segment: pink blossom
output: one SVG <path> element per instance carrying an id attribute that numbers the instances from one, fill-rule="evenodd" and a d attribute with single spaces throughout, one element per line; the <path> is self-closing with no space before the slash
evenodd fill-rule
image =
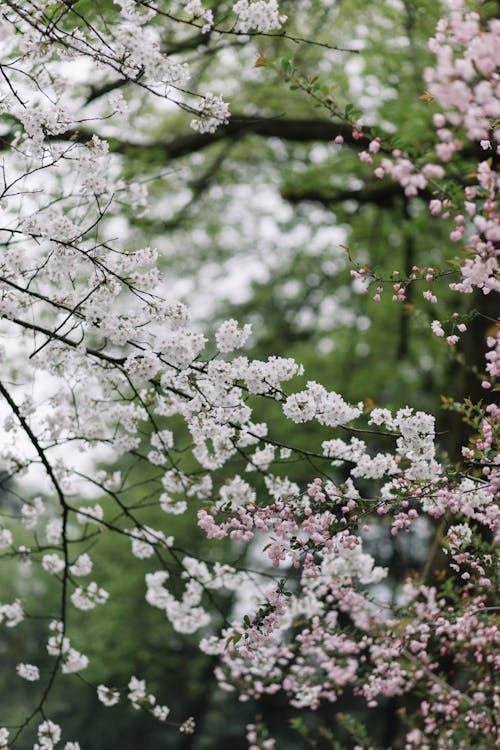
<path id="1" fill-rule="evenodd" d="M 432 215 L 434 216 L 438 215 L 441 211 L 442 207 L 442 203 L 440 200 L 436 199 L 432 199 L 429 203 L 429 208 Z"/>
<path id="2" fill-rule="evenodd" d="M 444 335 L 444 331 L 440 322 L 436 320 L 434 320 L 431 325 L 432 332 L 437 336 L 439 337 L 443 337 Z"/>

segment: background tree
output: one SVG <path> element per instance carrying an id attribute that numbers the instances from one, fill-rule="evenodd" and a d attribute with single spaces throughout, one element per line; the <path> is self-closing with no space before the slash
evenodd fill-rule
<path id="1" fill-rule="evenodd" d="M 365 154 L 377 135 L 387 156 L 395 146 L 417 160 L 432 151 L 431 104 L 423 102 L 420 63 L 426 64 L 426 41 L 435 23 L 430 7 L 386 4 L 367 12 L 350 3 L 336 8 L 320 3 L 293 3 L 285 31 L 274 3 L 230 6 L 119 4 L 56 3 L 43 7 L 7 2 L 1 5 L 7 46 L 2 70 L 5 86 L 4 236 L 3 311 L 6 333 L 31 353 L 21 372 L 15 358 L 2 387 L 7 416 L 6 480 L 28 470 L 31 483 L 51 480 L 43 499 L 55 496 L 54 511 L 42 510 L 31 490 L 10 483 L 3 540 L 8 560 L 28 557 L 42 565 L 38 607 L 33 611 L 32 654 L 42 651 L 39 612 L 61 621 L 77 653 L 55 641 L 50 648 L 56 660 L 37 705 L 12 690 L 8 722 L 22 743 L 38 720 L 73 713 L 80 724 L 96 704 L 95 693 L 74 687 L 72 704 L 58 671 L 82 671 L 89 632 L 94 634 L 90 666 L 80 675 L 86 682 L 123 685 L 140 670 L 148 671 L 148 689 L 163 695 L 174 717 L 193 712 L 202 728 L 197 738 L 178 734 L 179 741 L 198 748 L 220 742 L 220 729 L 214 726 L 218 700 L 199 687 L 212 671 L 214 659 L 196 655 L 185 633 L 193 617 L 203 626 L 205 614 L 196 606 L 202 572 L 184 558 L 187 548 L 203 559 L 243 563 L 242 550 L 229 543 L 214 552 L 191 522 L 197 508 L 219 508 L 219 491 L 249 464 L 259 462 L 254 487 L 259 499 L 300 494 L 316 472 L 342 483 L 348 476 L 347 466 L 331 470 L 329 457 L 309 448 L 331 438 L 331 425 L 303 424 L 293 443 L 295 460 L 287 461 L 289 423 L 283 423 L 280 383 L 298 370 L 289 362 L 227 371 L 201 361 L 202 337 L 184 328 L 185 308 L 148 295 L 156 283 L 153 252 L 132 248 L 157 244 L 172 290 L 192 297 L 196 319 L 227 317 L 222 305 L 214 306 L 213 289 L 225 278 L 248 297 L 243 314 L 254 322 L 255 355 L 296 354 L 318 378 L 352 400 L 367 399 L 396 408 L 406 403 L 409 387 L 416 391 L 413 406 L 429 408 L 449 376 L 448 356 L 427 331 L 431 317 L 447 318 L 458 304 L 444 293 L 435 303 L 427 279 L 454 248 L 447 223 L 427 216 L 428 188 L 413 196 L 403 181 L 380 181 L 367 166 Z M 171 578 L 170 596 L 182 601 L 185 580 L 193 587 L 184 608 L 167 601 L 172 626 L 185 632 L 182 640 L 151 611 L 142 628 L 136 618 L 150 555 Z M 389 589 L 397 600 L 401 575 L 425 560 L 381 525 L 369 547 L 379 563 L 390 564 Z M 476 315 L 464 338 L 465 366 L 481 370 L 491 310 L 478 307 L 494 296 L 477 295 L 465 321 Z M 119 725 L 133 742 L 135 730 L 154 747 L 163 735 L 148 713 L 165 714 L 135 686 L 129 688 L 132 702 L 146 709 L 143 722 L 121 707 Z M 436 195 L 458 199 L 479 157 L 471 147 L 449 168 L 450 180 Z M 346 696 L 344 709 L 357 711 L 378 743 L 403 742 L 394 733 L 394 710 L 404 708 L 394 697 L 387 702 L 387 723 L 378 726 Z M 232 617 L 234 593 L 218 594 L 202 584 L 203 601 L 219 625 Z M 108 468 L 110 444 L 121 458 L 119 477 L 90 471 L 90 459 L 81 466 L 67 449 L 73 443 Z M 103 588 L 81 591 L 71 566 L 90 551 L 96 579 Z M 222 355 L 243 344 L 248 333 L 225 323 L 215 339 Z M 284 700 L 265 697 L 260 710 L 279 733 L 283 730 Z M 166 690 L 164 674 L 186 669 L 189 700 L 176 701 L 177 684 Z M 440 441 L 456 459 L 465 436 L 455 426 L 449 438 L 444 419 Z M 405 305 L 369 298 L 395 283 L 405 294 Z M 83 627 L 68 602 L 84 610 L 111 595 L 110 604 L 87 615 Z M 265 399 L 244 395 L 245 408 L 254 408 L 253 420 L 226 399 L 241 398 L 241 392 L 268 393 Z M 119 580 L 131 542 L 139 559 L 131 575 Z M 257 451 L 283 445 L 285 453 L 272 465 L 251 446 L 256 441 Z M 64 379 L 68 401 L 61 400 L 59 381 L 38 377 L 38 369 Z M 17 619 L 16 605 L 4 605 L 1 616 L 10 625 Z M 452 396 L 471 395 L 473 379 L 466 377 Z M 231 119 L 223 102 L 205 92 L 216 88 L 231 100 Z M 318 721 L 338 732 L 338 723 L 327 709 Z M 233 575 L 232 588 L 251 587 L 251 577 Z M 31 543 L 39 515 L 49 527 Z M 18 516 L 28 529 L 11 544 Z M 373 450 L 386 451 L 387 437 L 374 437 Z M 296 746 L 303 746 L 306 725 L 297 724 Z M 160 588 L 151 585 L 151 600 L 166 603 Z M 188 497 L 193 515 L 176 516 Z M 50 746 L 49 727 L 45 725 L 38 743 Z M 431 528 L 422 524 L 417 533 L 422 545 Z M 468 413 L 473 432 L 479 428 L 479 415 Z M 265 419 L 271 428 L 269 441 L 258 424 Z M 298 577 L 288 576 L 292 594 L 298 590 Z M 120 532 L 111 544 L 102 528 Z M 239 714 L 233 732 L 244 741 Z M 23 593 L 20 579 L 7 601 Z M 363 294 L 369 278 L 375 279 L 371 295 Z M 361 490 L 368 493 L 371 482 L 361 476 Z M 158 649 L 165 649 L 165 667 L 157 660 Z M 235 644 L 235 634 L 225 637 L 228 650 Z M 83 694 L 90 696 L 87 710 L 80 708 Z M 219 401 L 225 418 L 212 414 Z M 242 484 L 247 502 L 254 490 Z M 479 156 L 492 156 L 491 143 Z M 50 556 L 62 544 L 62 558 Z M 289 484 L 281 477 L 284 460 Z M 428 299 L 417 305 L 423 288 Z M 103 724 L 103 745 L 110 742 Z M 390 274 L 400 268 L 401 282 Z"/>

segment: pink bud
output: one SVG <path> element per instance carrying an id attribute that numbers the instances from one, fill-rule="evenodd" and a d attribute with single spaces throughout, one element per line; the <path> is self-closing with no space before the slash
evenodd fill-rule
<path id="1" fill-rule="evenodd" d="M 442 204 L 440 200 L 436 199 L 434 199 L 429 202 L 429 210 L 430 208 L 431 215 L 435 216 L 439 214 L 440 213 L 442 208 Z"/>
<path id="2" fill-rule="evenodd" d="M 359 159 L 364 163 L 370 164 L 373 163 L 373 160 L 369 153 L 365 151 L 363 151 L 359 153 Z"/>

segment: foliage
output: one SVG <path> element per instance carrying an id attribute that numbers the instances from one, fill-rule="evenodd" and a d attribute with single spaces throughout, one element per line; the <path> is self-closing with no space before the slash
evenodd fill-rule
<path id="1" fill-rule="evenodd" d="M 494 317 L 498 280 L 498 22 L 485 2 L 478 13 L 453 0 L 424 53 L 424 94 L 416 58 L 434 26 L 430 3 L 349 3 L 353 17 L 328 3 L 249 0 L 227 3 L 141 1 L 26 3 L 0 1 L 3 145 L 1 315 L 4 340 L 0 386 L 3 413 L 1 556 L 5 594 L 0 621 L 9 675 L 4 676 L 0 747 L 78 750 L 78 743 L 110 747 L 114 720 L 120 728 L 119 744 L 160 746 L 170 731 L 171 747 L 211 747 L 222 739 L 256 748 L 288 747 L 468 749 L 495 736 L 495 654 L 498 649 L 495 536 L 498 530 L 498 409 L 493 400 L 499 368 L 500 344 Z M 238 322 L 191 286 L 195 321 L 173 292 L 181 274 L 208 273 L 204 261 L 238 265 L 257 237 L 254 267 L 264 271 L 244 311 L 254 325 Z M 243 702 L 221 730 L 212 728 L 224 707 L 221 690 Z M 462 365 L 437 426 L 434 411 L 450 379 L 450 362 Z M 219 318 L 206 337 L 201 324 L 211 315 Z"/>

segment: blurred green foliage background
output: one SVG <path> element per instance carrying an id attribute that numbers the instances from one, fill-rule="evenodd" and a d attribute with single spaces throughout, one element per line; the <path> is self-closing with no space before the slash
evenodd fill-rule
<path id="1" fill-rule="evenodd" d="M 199 323 L 210 329 L 229 316 L 253 324 L 251 357 L 292 356 L 305 365 L 306 375 L 354 401 L 363 400 L 391 408 L 408 404 L 437 414 L 443 432 L 442 447 L 451 451 L 458 436 L 449 437 L 446 416 L 439 412 L 439 394 L 458 391 L 457 362 L 429 332 L 430 320 L 445 317 L 460 304 L 441 284 L 440 302 L 436 307 L 422 300 L 423 285 L 411 286 L 406 305 L 392 303 L 390 288 L 378 304 L 351 279 L 349 256 L 388 278 L 394 269 L 410 270 L 412 266 L 439 266 L 454 253 L 442 223 L 429 217 L 424 198 L 406 198 L 398 187 L 377 180 L 359 160 L 354 142 L 335 147 L 333 140 L 343 125 L 271 68 L 254 66 L 259 50 L 272 62 L 288 57 L 302 74 L 317 76 L 341 109 L 351 103 L 368 128 L 392 137 L 394 143 L 418 156 L 431 147 L 433 105 L 423 100 L 422 70 L 432 59 L 426 43 L 441 12 L 440 3 L 428 0 L 330 0 L 281 0 L 282 11 L 288 15 L 287 33 L 319 44 L 264 37 L 249 40 L 214 34 L 204 35 L 174 22 L 160 21 L 164 49 L 190 62 L 198 87 L 223 93 L 233 112 L 230 125 L 205 138 L 189 130 L 189 115 L 176 109 L 162 110 L 129 84 L 119 87 L 130 106 L 129 120 L 119 132 L 103 121 L 94 130 L 109 138 L 113 153 L 125 176 L 148 180 L 151 208 L 141 217 L 122 205 L 120 231 L 125 247 L 158 246 L 169 294 L 185 299 Z M 150 565 L 130 557 L 129 542 L 118 535 L 103 542 L 97 534 L 91 548 L 98 579 L 111 596 L 106 607 L 82 614 L 73 609 L 69 625 L 74 645 L 87 652 L 91 664 L 81 678 L 72 674 L 57 682 L 47 708 L 87 750 L 186 750 L 245 749 L 245 724 L 253 720 L 256 708 L 218 690 L 213 675 L 215 660 L 197 651 L 198 637 L 175 634 L 162 612 L 144 605 L 144 576 Z M 28 628 L 0 633 L 0 714 L 14 724 L 27 713 L 29 684 L 10 678 L 21 655 L 26 659 L 26 635 L 29 629 L 28 654 L 36 663 L 44 649 L 47 621 L 37 614 L 57 609 L 58 584 L 33 561 L 18 578 L 9 564 L 0 566 L 2 601 L 10 600 L 28 589 L 36 595 Z M 296 715 L 280 696 L 265 701 L 256 709 L 268 722 L 278 748 L 331 747 L 351 748 L 354 742 L 336 718 L 337 712 L 359 711 L 353 698 L 302 717 L 294 729 L 289 723 Z M 159 524 L 176 537 L 176 546 L 204 559 L 238 561 L 242 550 L 208 541 L 193 523 L 193 515 L 166 516 L 153 507 L 159 491 L 153 474 L 137 476 L 137 503 L 148 503 L 141 513 L 145 523 Z M 148 688 L 169 706 L 176 722 L 195 716 L 197 733 L 188 736 L 124 705 L 104 710 L 86 681 L 124 687 L 132 674 L 147 679 Z M 394 704 L 371 715 L 357 714 L 384 747 L 397 746 Z M 117 9 L 112 2 L 80 0 L 78 11 L 102 29 Z M 78 84 L 91 112 L 105 110 L 108 80 Z M 382 536 L 376 553 L 387 565 L 419 565 L 408 549 L 394 550 Z M 321 438 L 321 428 L 307 424 L 294 434 L 295 444 L 305 448 Z M 265 411 L 274 439 L 287 443 L 289 427 L 273 411 Z M 311 467 L 301 464 L 289 471 L 290 477 L 304 484 L 311 480 Z M 219 596 L 220 618 L 229 616 L 233 601 Z M 217 18 L 224 18 L 228 3 L 210 1 Z M 345 47 L 358 52 L 339 52 L 330 46 Z"/>

